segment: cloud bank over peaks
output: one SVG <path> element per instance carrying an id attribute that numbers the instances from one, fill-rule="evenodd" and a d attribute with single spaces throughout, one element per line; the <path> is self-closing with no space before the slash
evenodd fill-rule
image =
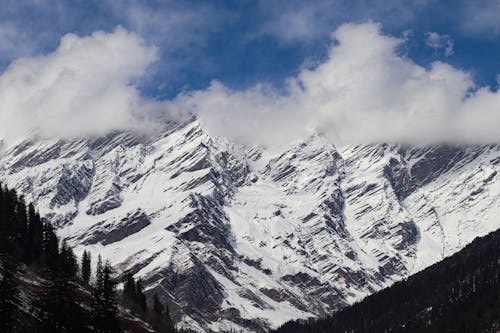
<path id="1" fill-rule="evenodd" d="M 19 137 L 34 131 L 45 137 L 72 137 L 101 134 L 118 129 L 133 129 L 151 133 L 163 119 L 194 114 L 198 116 L 203 127 L 212 135 L 227 137 L 245 144 L 281 145 L 316 132 L 324 135 L 337 145 L 382 142 L 417 144 L 448 142 L 457 143 L 500 143 L 500 93 L 487 87 L 476 87 L 469 74 L 444 62 L 435 62 L 426 67 L 417 64 L 403 54 L 405 39 L 384 34 L 379 24 L 370 22 L 362 24 L 344 24 L 334 31 L 327 59 L 311 68 L 302 68 L 297 75 L 287 80 L 285 91 L 278 90 L 271 85 L 263 83 L 246 90 L 234 90 L 214 80 L 207 89 L 186 92 L 169 101 L 159 101 L 142 96 L 135 83 L 142 77 L 148 75 L 148 67 L 158 59 L 158 49 L 145 43 L 141 37 L 118 26 L 112 33 L 97 32 L 83 38 L 69 33 L 63 37 L 57 49 L 48 55 L 15 60 L 0 76 L 0 136 L 7 139 Z"/>
<path id="2" fill-rule="evenodd" d="M 142 97 L 134 85 L 135 81 L 145 74 L 149 65 L 158 59 L 158 51 L 156 47 L 146 45 L 142 38 L 119 27 L 110 33 L 96 32 L 89 36 L 81 37 L 69 33 L 63 36 L 57 49 L 51 54 L 29 58 L 21 58 L 13 62 L 0 76 L 0 130 L 4 138 L 13 139 L 34 131 L 43 136 L 72 137 L 86 135 L 98 135 L 116 129 L 134 128 L 139 123 L 143 126 L 148 122 L 147 118 L 162 107 L 161 103 L 148 100 Z"/>
<path id="3" fill-rule="evenodd" d="M 257 143 L 267 145 L 282 144 L 314 131 L 322 133 L 338 144 L 361 144 L 377 142 L 414 143 L 421 144 L 447 142 L 471 143 L 500 142 L 500 133 L 497 129 L 500 123 L 500 94 L 487 87 L 477 89 L 468 73 L 442 62 L 434 62 L 427 68 L 418 65 L 401 53 L 405 40 L 383 34 L 379 24 L 370 22 L 362 24 L 343 24 L 332 35 L 333 41 L 327 60 L 313 68 L 302 69 L 298 75 L 288 80 L 286 94 L 280 93 L 265 85 L 260 85 L 245 91 L 234 91 L 216 82 L 207 89 L 179 97 L 176 102 L 182 107 L 197 112 L 208 131 L 215 135 L 226 136 L 248 143 Z"/>

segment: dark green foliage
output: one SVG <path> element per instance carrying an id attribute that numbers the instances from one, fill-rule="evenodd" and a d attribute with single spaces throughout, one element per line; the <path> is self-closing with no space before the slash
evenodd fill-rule
<path id="1" fill-rule="evenodd" d="M 136 288 L 135 281 L 132 274 L 128 273 L 125 280 L 124 284 L 123 293 L 123 300 L 124 302 L 129 304 L 135 302 L 136 296 Z"/>
<path id="2" fill-rule="evenodd" d="M 28 208 L 28 214 L 29 220 L 27 236 L 26 243 L 26 262 L 29 263 L 39 258 L 42 253 L 43 231 L 43 227 L 40 215 L 36 211 L 33 204 L 31 203 Z"/>
<path id="3" fill-rule="evenodd" d="M 77 274 L 78 270 L 78 265 L 77 260 L 72 248 L 67 245 L 66 241 L 63 241 L 60 251 L 59 258 L 59 268 L 62 273 L 68 276 L 73 277 Z"/>
<path id="4" fill-rule="evenodd" d="M 113 277 L 114 274 L 111 265 L 107 261 L 103 266 L 100 256 L 99 258 L 96 273 L 96 282 L 92 294 L 92 313 L 94 328 L 94 332 L 105 333 L 111 333 L 120 332 L 118 321 L 118 305 L 116 299 L 116 282 Z"/>
<path id="5" fill-rule="evenodd" d="M 47 333 L 71 333 L 90 332 L 90 328 L 86 327 L 87 315 L 79 304 L 78 284 L 74 283 L 73 279 L 67 272 L 50 270 L 44 274 L 45 282 L 43 289 L 44 292 L 37 304 L 42 311 L 39 316 L 41 319 L 41 327 L 40 332 Z"/>
<path id="6" fill-rule="evenodd" d="M 90 253 L 85 250 L 83 253 L 82 257 L 81 266 L 81 274 L 84 284 L 88 285 L 90 280 L 91 274 L 91 257 Z"/>
<path id="7" fill-rule="evenodd" d="M 500 229 L 485 237 L 477 239 L 458 253 L 388 288 L 368 297 L 361 302 L 345 309 L 325 319 L 305 322 L 288 322 L 275 332 L 281 333 L 336 332 L 364 333 L 383 332 L 500 332 Z"/>
<path id="8" fill-rule="evenodd" d="M 141 280 L 135 281 L 132 274 L 128 273 L 125 278 L 123 292 L 123 304 L 132 310 L 153 326 L 156 331 L 162 333 L 169 333 L 176 332 L 169 312 L 168 306 L 163 304 L 156 293 L 153 296 L 153 301 L 152 308 L 148 309 L 146 296 L 143 289 L 143 284 Z"/>
<path id="9" fill-rule="evenodd" d="M 144 294 L 144 290 L 143 285 L 141 279 L 136 282 L 132 275 L 133 274 L 128 273 L 125 279 L 123 291 L 123 303 L 139 314 L 144 315 L 147 311 L 147 304 L 146 295 Z"/>
<path id="10" fill-rule="evenodd" d="M 52 225 L 50 222 L 46 222 L 43 227 L 42 253 L 42 257 L 45 263 L 51 268 L 55 268 L 59 260 L 59 241 L 56 235 Z"/>
<path id="11" fill-rule="evenodd" d="M 16 244 L 16 229 L 15 225 L 16 217 L 16 208 L 18 200 L 16 192 L 2 187 L 1 183 L 0 186 L 0 233 L 0 252 L 5 253 L 13 253 L 19 243 Z"/>
<path id="12" fill-rule="evenodd" d="M 15 232 L 14 238 L 20 245 L 26 240 L 26 236 L 28 231 L 28 219 L 26 206 L 23 195 L 17 199 L 15 207 L 15 215 L 14 234 Z"/>

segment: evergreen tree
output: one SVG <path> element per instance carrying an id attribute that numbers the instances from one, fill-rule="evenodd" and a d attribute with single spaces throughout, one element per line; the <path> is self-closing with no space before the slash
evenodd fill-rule
<path id="1" fill-rule="evenodd" d="M 96 275 L 94 287 L 94 290 L 97 290 L 99 286 L 100 287 L 101 287 L 103 283 L 102 278 L 103 280 L 103 269 L 102 258 L 100 254 L 98 255 L 98 259 L 96 267 Z"/>
<path id="2" fill-rule="evenodd" d="M 46 222 L 43 227 L 43 231 L 42 252 L 44 260 L 48 265 L 49 267 L 54 268 L 59 261 L 59 240 L 57 236 L 51 223 L 50 222 Z"/>
<path id="3" fill-rule="evenodd" d="M 3 253 L 13 253 L 14 249 L 15 233 L 15 218 L 17 195 L 15 191 L 10 190 L 6 188 L 2 188 L 0 207 L 1 216 L 0 217 L 1 224 L 0 225 L 0 241 L 0 251 Z"/>
<path id="4" fill-rule="evenodd" d="M 59 259 L 60 257 L 60 262 L 59 266 L 62 272 L 67 275 L 71 277 L 75 276 L 78 270 L 78 265 L 76 257 L 73 252 L 72 248 L 67 245 L 66 241 L 63 241 L 60 252 Z"/>
<path id="5" fill-rule="evenodd" d="M 136 296 L 136 288 L 135 281 L 132 274 L 128 273 L 125 280 L 124 284 L 123 293 L 123 300 L 125 304 L 129 306 L 133 303 L 135 302 Z"/>
<path id="6" fill-rule="evenodd" d="M 69 275 L 65 272 L 54 270 L 48 270 L 45 275 L 45 281 L 42 294 L 36 305 L 41 309 L 42 313 L 40 314 L 42 326 L 41 333 L 73 333 L 88 332 L 85 319 L 86 315 L 84 311 L 79 304 L 78 288 L 74 283 Z"/>
<path id="7" fill-rule="evenodd" d="M 113 278 L 113 271 L 109 262 L 106 262 L 103 266 L 99 255 L 97 270 L 96 271 L 96 281 L 92 295 L 92 312 L 95 331 L 101 333 L 112 333 L 119 332 L 118 317 L 118 305 L 116 299 L 116 283 Z"/>
<path id="8" fill-rule="evenodd" d="M 82 256 L 81 269 L 81 273 L 84 284 L 88 285 L 90 280 L 91 274 L 91 257 L 90 253 L 85 250 L 84 251 Z"/>
<path id="9" fill-rule="evenodd" d="M 30 203 L 28 210 L 28 214 L 29 220 L 27 236 L 26 244 L 27 258 L 27 262 L 29 263 L 39 258 L 42 252 L 43 228 L 40 216 L 36 211 L 34 207 L 33 203 Z"/>
<path id="10" fill-rule="evenodd" d="M 6 248 L 8 244 L 8 238 L 9 234 L 7 216 L 6 199 L 6 195 L 3 188 L 3 186 L 0 182 L 0 253 L 4 253 L 8 250 Z"/>
<path id="11" fill-rule="evenodd" d="M 24 246 L 27 239 L 27 235 L 28 221 L 26 205 L 24 201 L 24 197 L 22 195 L 17 199 L 16 206 L 14 225 L 14 232 L 15 232 L 14 236 L 16 241 L 20 246 Z"/>
<path id="12" fill-rule="evenodd" d="M 2 261 L 2 276 L 0 280 L 0 332 L 9 333 L 13 331 L 14 325 L 14 316 L 16 308 L 16 300 L 18 295 L 15 260 L 10 256 L 5 256 Z"/>
<path id="13" fill-rule="evenodd" d="M 0 186 L 1 191 L 0 194 L 0 253 L 11 253 L 13 250 L 13 236 L 12 238 L 13 230 L 13 224 L 10 218 L 9 203 L 9 191 L 5 189 L 5 190 Z"/>

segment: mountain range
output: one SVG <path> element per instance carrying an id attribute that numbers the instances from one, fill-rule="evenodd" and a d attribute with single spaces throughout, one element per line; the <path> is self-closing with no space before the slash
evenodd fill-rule
<path id="1" fill-rule="evenodd" d="M 416 146 L 385 144 L 336 146 L 320 134 L 315 134 L 279 147 L 248 146 L 208 134 L 196 118 L 166 122 L 157 134 L 145 135 L 130 131 L 116 131 L 99 137 L 72 139 L 45 139 L 32 136 L 0 147 L 0 181 L 23 194 L 26 200 L 35 203 L 42 216 L 53 222 L 59 234 L 80 253 L 85 249 L 110 261 L 124 274 L 130 273 L 144 281 L 147 294 L 158 293 L 169 306 L 178 327 L 199 332 L 222 332 L 232 330 L 264 332 L 293 319 L 325 316 L 418 272 L 463 248 L 474 239 L 500 228 L 500 145 L 459 146 L 455 145 Z"/>

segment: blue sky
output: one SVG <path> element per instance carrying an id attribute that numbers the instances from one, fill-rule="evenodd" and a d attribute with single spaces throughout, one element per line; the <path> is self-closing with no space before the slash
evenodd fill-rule
<path id="1" fill-rule="evenodd" d="M 323 60 L 332 42 L 331 34 L 337 27 L 346 22 L 362 23 L 370 20 L 381 23 L 384 33 L 399 37 L 406 36 L 407 41 L 400 51 L 425 68 L 435 60 L 440 60 L 471 73 L 476 84 L 496 87 L 496 77 L 500 70 L 500 18 L 500 1 L 436 1 L 432 0 L 344 1 L 339 0 L 283 1 L 203 1 L 65 0 L 5 0 L 0 13 L 0 67 L 2 71 L 15 59 L 49 53 L 56 49 L 63 34 L 88 35 L 97 30 L 112 31 L 119 25 L 142 36 L 148 44 L 159 46 L 159 58 L 139 84 L 142 93 L 157 99 L 171 98 L 180 92 L 206 88 L 214 79 L 233 89 L 245 89 L 261 82 L 269 82 L 279 89 L 286 78 L 297 74 L 303 66 L 313 66 Z M 443 47 L 429 46 L 429 33 L 438 33 Z M 451 52 L 446 51 L 446 42 L 452 45 Z"/>

